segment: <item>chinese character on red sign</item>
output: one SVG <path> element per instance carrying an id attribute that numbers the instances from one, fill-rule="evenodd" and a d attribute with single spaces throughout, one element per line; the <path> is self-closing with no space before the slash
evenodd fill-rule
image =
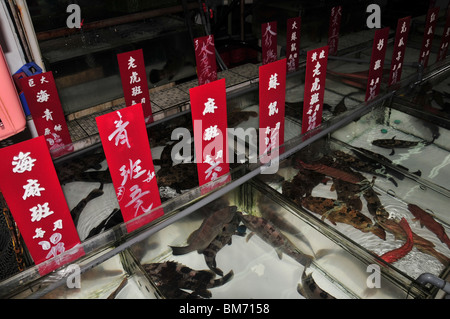
<path id="1" fill-rule="evenodd" d="M 402 71 L 404 56 L 410 28 L 411 17 L 409 16 L 398 20 L 395 40 L 393 53 L 392 58 L 390 74 L 388 85 L 392 85 L 400 81 Z"/>
<path id="2" fill-rule="evenodd" d="M 336 55 L 338 50 L 338 46 L 339 34 L 340 27 L 342 14 L 342 7 L 340 6 L 336 6 L 331 9 L 328 38 L 329 54 L 332 55 Z"/>
<path id="3" fill-rule="evenodd" d="M 321 124 L 322 116 L 323 102 L 327 68 L 328 54 L 328 45 L 317 49 L 308 51 L 307 54 L 307 61 L 305 79 L 304 104 L 303 107 L 302 134 L 306 133 Z"/>
<path id="4" fill-rule="evenodd" d="M 0 173 L 2 177 L 0 181 L 0 188 L 22 235 L 26 245 L 34 261 L 37 265 L 53 258 L 78 245 L 80 241 L 62 190 L 44 137 L 40 136 L 33 139 L 1 149 L 0 154 L 1 163 L 0 168 Z M 81 248 L 64 262 L 69 262 L 82 256 L 85 252 Z M 49 267 L 39 268 L 41 275 L 53 270 L 60 266 L 55 264 Z"/>
<path id="5" fill-rule="evenodd" d="M 225 79 L 221 79 L 201 86 L 195 87 L 190 89 L 191 110 L 192 118 L 194 125 L 194 133 L 197 167 L 200 186 L 216 180 L 229 172 L 227 133 L 227 111 L 226 102 Z"/>
<path id="6" fill-rule="evenodd" d="M 142 105 L 139 103 L 120 110 L 103 115 L 96 118 L 97 125 L 112 179 L 123 217 L 125 222 L 129 221 L 145 213 L 149 213 L 153 209 L 161 205 L 154 167 L 142 110 Z M 130 232 L 139 227 L 163 215 L 163 213 L 162 209 L 154 211 L 144 220 L 140 219 L 131 226 L 127 223 L 127 230 Z"/>
<path id="7" fill-rule="evenodd" d="M 261 36 L 262 56 L 262 65 L 277 61 L 277 21 L 272 22 L 265 23 L 261 25 L 262 38 Z"/>
<path id="8" fill-rule="evenodd" d="M 450 42 L 450 6 L 447 10 L 446 19 L 446 23 L 444 29 L 443 35 L 441 41 L 436 61 L 440 61 L 445 59 L 447 54 L 449 42 Z"/>
<path id="9" fill-rule="evenodd" d="M 369 72 L 368 79 L 365 101 L 373 100 L 379 93 L 380 88 L 383 74 L 383 70 L 386 50 L 389 33 L 389 27 L 384 28 L 376 30 L 375 32 L 373 44 L 372 53 Z"/>
<path id="10" fill-rule="evenodd" d="M 287 20 L 287 41 L 286 52 L 287 68 L 287 72 L 292 72 L 297 70 L 299 65 L 300 41 L 300 37 L 301 17 L 294 17 L 296 18 L 291 18 Z"/>
<path id="11" fill-rule="evenodd" d="M 63 111 L 52 72 L 47 72 L 20 79 L 20 83 L 23 89 L 38 135 L 44 136 L 48 147 L 54 157 L 56 157 L 73 150 L 72 142 Z"/>
<path id="12" fill-rule="evenodd" d="M 427 66 L 428 62 L 435 31 L 439 11 L 439 7 L 429 9 L 427 14 L 426 23 L 422 45 L 419 58 L 419 63 L 421 63 L 425 69 Z"/>
<path id="13" fill-rule="evenodd" d="M 286 59 L 282 59 L 259 67 L 259 119 L 260 137 L 259 150 L 260 156 L 267 154 L 272 150 L 275 150 L 284 143 L 285 111 L 286 76 Z"/>
<path id="14" fill-rule="evenodd" d="M 145 123 L 149 123 L 153 122 L 153 118 L 150 97 L 145 66 L 145 63 L 142 49 L 122 53 L 117 55 L 122 84 L 126 106 L 131 106 L 137 104 L 141 104 L 143 109 Z"/>
<path id="15" fill-rule="evenodd" d="M 217 80 L 217 72 L 216 59 L 214 39 L 214 35 L 208 35 L 203 37 L 195 38 L 194 43 L 196 60 L 198 79 L 199 86 L 200 85 L 206 84 Z"/>

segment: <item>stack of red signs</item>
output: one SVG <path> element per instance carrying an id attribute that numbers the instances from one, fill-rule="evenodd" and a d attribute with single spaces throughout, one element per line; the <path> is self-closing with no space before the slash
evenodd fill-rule
<path id="1" fill-rule="evenodd" d="M 265 164 L 269 159 L 278 155 L 278 147 L 284 143 L 285 113 L 286 74 L 286 59 L 281 60 L 264 65 L 259 68 L 259 121 L 260 135 L 259 150 L 261 161 Z M 270 153 L 270 157 L 264 158 Z"/>
<path id="2" fill-rule="evenodd" d="M 125 101 L 126 105 L 129 106 L 140 103 L 143 109 L 145 121 L 145 123 L 149 123 L 153 122 L 153 118 L 150 98 L 144 59 L 142 49 L 132 51 L 119 54 L 117 56 L 121 78 Z"/>
<path id="3" fill-rule="evenodd" d="M 338 46 L 339 34 L 341 20 L 342 14 L 342 7 L 340 6 L 336 6 L 331 9 L 328 38 L 329 54 L 332 55 L 336 55 L 338 50 Z"/>
<path id="4" fill-rule="evenodd" d="M 294 17 L 296 18 L 291 18 L 287 20 L 287 43 L 286 48 L 287 68 L 287 72 L 292 72 L 297 70 L 299 66 L 299 59 L 300 41 L 300 37 L 301 17 Z"/>
<path id="5" fill-rule="evenodd" d="M 367 85 L 365 101 L 369 101 L 375 98 L 379 94 L 383 73 L 384 62 L 389 32 L 389 27 L 384 28 L 376 30 L 375 33 L 373 44 L 371 59 L 369 72 Z"/>
<path id="6" fill-rule="evenodd" d="M 450 42 L 450 6 L 447 10 L 446 19 L 446 23 L 445 25 L 443 34 L 437 57 L 437 61 L 440 61 L 445 59 L 447 54 L 449 42 Z"/>
<path id="7" fill-rule="evenodd" d="M 227 133 L 227 116 L 225 78 L 213 82 L 196 87 L 190 89 L 191 111 L 194 128 L 194 135 L 199 184 L 201 186 L 216 180 L 229 172 Z M 205 194 L 208 190 L 204 187 L 201 192 Z"/>
<path id="8" fill-rule="evenodd" d="M 435 31 L 436 24 L 438 16 L 439 11 L 439 7 L 429 9 L 427 14 L 426 23 L 422 45 L 419 58 L 419 63 L 421 63 L 425 69 L 427 66 L 428 62 Z"/>
<path id="9" fill-rule="evenodd" d="M 405 53 L 406 45 L 409 33 L 410 27 L 411 17 L 409 16 L 398 20 L 395 40 L 393 53 L 392 58 L 390 74 L 388 85 L 393 85 L 400 81 L 401 77 L 403 62 Z"/>
<path id="10" fill-rule="evenodd" d="M 139 227 L 163 215 L 162 209 L 155 211 L 151 211 L 161 205 L 161 201 L 159 195 L 159 189 L 156 182 L 155 172 L 142 110 L 142 105 L 139 103 L 129 107 L 97 117 L 96 120 L 100 136 L 110 172 L 123 217 L 125 222 L 127 222 L 143 214 L 151 212 L 145 219 L 140 219 L 131 226 L 127 223 L 127 230 L 130 232 Z"/>
<path id="11" fill-rule="evenodd" d="M 33 139 L 1 149 L 0 154 L 1 163 L 0 168 L 0 187 L 13 216 L 24 239 L 26 245 L 36 265 L 51 259 L 80 244 L 79 238 L 62 190 L 44 137 L 40 136 Z M 81 257 L 84 253 L 81 247 L 77 252 L 66 257 L 64 261 L 39 269 L 41 276 L 57 268 L 63 264 Z"/>
<path id="12" fill-rule="evenodd" d="M 262 65 L 277 61 L 277 24 L 276 20 L 271 22 L 265 23 L 261 25 L 261 29 L 262 35 L 261 39 L 262 53 Z"/>
<path id="13" fill-rule="evenodd" d="M 29 107 L 38 135 L 44 136 L 48 147 L 54 157 L 56 157 L 73 150 L 72 142 L 63 111 L 52 72 L 47 72 L 20 79 L 20 83 Z"/>
<path id="14" fill-rule="evenodd" d="M 213 35 L 209 35 L 203 37 L 195 38 L 194 41 L 195 53 L 197 68 L 198 83 L 201 85 L 209 83 L 217 80 L 217 71 L 215 50 L 214 37 Z"/>
<path id="15" fill-rule="evenodd" d="M 328 57 L 328 45 L 317 49 L 311 50 L 307 52 L 307 59 L 305 80 L 303 114 L 302 127 L 302 134 L 306 133 L 321 124 L 322 118 L 323 103 Z"/>

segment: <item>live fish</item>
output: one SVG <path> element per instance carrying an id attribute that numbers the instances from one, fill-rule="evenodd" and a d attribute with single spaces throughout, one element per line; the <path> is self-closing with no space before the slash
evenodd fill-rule
<path id="1" fill-rule="evenodd" d="M 390 139 L 381 139 L 373 140 L 371 144 L 382 148 L 390 149 L 392 150 L 390 154 L 391 156 L 395 154 L 395 148 L 411 148 L 416 146 L 420 143 L 424 144 L 422 145 L 427 145 L 433 143 L 434 140 L 430 142 L 426 142 L 412 141 L 405 140 L 395 139 L 396 135 Z"/>
<path id="2" fill-rule="evenodd" d="M 259 211 L 264 219 L 268 220 L 276 227 L 283 232 L 287 233 L 294 236 L 304 243 L 310 250 L 314 256 L 314 251 L 308 239 L 301 233 L 299 229 L 280 214 L 274 206 L 272 202 L 267 202 L 263 199 L 260 199 L 258 202 Z"/>
<path id="3" fill-rule="evenodd" d="M 282 258 L 282 253 L 286 254 L 307 268 L 311 264 L 313 257 L 305 254 L 301 253 L 288 238 L 284 235 L 272 224 L 268 221 L 263 218 L 238 212 L 238 214 L 241 220 L 248 229 L 252 231 L 247 238 L 248 241 L 255 232 L 263 241 L 264 241 L 274 247 L 280 259 Z"/>
<path id="4" fill-rule="evenodd" d="M 422 227 L 424 226 L 434 233 L 439 238 L 441 242 L 446 244 L 450 250 L 450 240 L 448 236 L 445 231 L 444 227 L 433 218 L 431 214 L 428 213 L 418 206 L 414 204 L 408 204 L 408 209 L 414 216 L 416 220 L 419 220 Z"/>
<path id="5" fill-rule="evenodd" d="M 302 275 L 301 282 L 302 283 L 299 283 L 297 287 L 297 291 L 303 296 L 308 299 L 336 299 L 336 298 L 319 287 L 312 277 L 312 273 L 308 274 L 307 276 L 305 270 Z"/>
<path id="6" fill-rule="evenodd" d="M 198 229 L 191 233 L 187 241 L 188 245 L 183 247 L 179 247 L 171 246 L 173 255 L 183 255 L 196 250 L 201 254 L 208 246 L 222 231 L 224 225 L 230 222 L 236 214 L 237 208 L 236 206 L 229 206 L 214 212 L 204 219 L 201 225 Z"/>
<path id="7" fill-rule="evenodd" d="M 397 182 L 385 173 L 386 171 L 386 167 L 380 163 L 376 161 L 372 160 L 368 160 L 367 156 L 364 160 L 360 160 L 358 157 L 352 156 L 352 155 L 339 150 L 332 152 L 338 161 L 351 167 L 352 169 L 364 172 L 385 178 L 389 180 L 396 186 L 398 186 Z"/>
<path id="8" fill-rule="evenodd" d="M 168 167 L 163 167 L 156 173 L 157 181 L 159 187 L 164 186 L 168 186 L 174 189 L 179 193 L 183 190 L 190 189 L 199 186 L 197 168 L 197 163 L 182 163 Z"/>
<path id="9" fill-rule="evenodd" d="M 405 244 L 398 248 L 390 251 L 380 256 L 380 258 L 387 262 L 387 263 L 391 263 L 395 262 L 404 257 L 412 250 L 414 244 L 413 235 L 413 234 L 409 225 L 405 218 L 402 218 L 400 222 L 399 223 L 400 226 L 406 234 L 406 240 Z"/>
<path id="10" fill-rule="evenodd" d="M 424 253 L 428 254 L 434 257 L 446 266 L 450 263 L 450 258 L 437 251 L 434 249 L 435 245 L 431 242 L 413 232 L 414 247 L 416 247 L 420 251 Z M 375 218 L 378 224 L 386 230 L 390 232 L 394 235 L 396 239 L 406 240 L 406 235 L 399 223 L 391 219 L 380 216 L 376 216 Z"/>
<path id="11" fill-rule="evenodd" d="M 95 227 L 91 229 L 88 235 L 85 239 L 91 238 L 92 237 L 110 228 L 123 222 L 123 217 L 121 211 L 121 210 L 116 208 L 113 211 L 108 217 Z"/>
<path id="12" fill-rule="evenodd" d="M 397 167 L 406 171 L 409 171 L 409 169 L 403 166 L 398 164 L 394 164 L 391 160 L 384 156 L 378 153 L 362 148 L 355 147 L 354 154 L 364 161 L 376 162 L 370 157 L 373 157 L 381 161 L 381 162 L 385 162 L 390 164 L 393 166 Z M 396 179 L 403 180 L 404 178 L 404 174 L 398 172 L 397 170 L 389 168 L 388 166 L 383 165 L 384 170 L 391 175 L 393 175 Z M 416 172 L 411 173 L 414 174 L 418 176 L 421 176 L 421 171 L 419 170 Z M 392 182 L 395 184 L 397 183 Z"/>
<path id="13" fill-rule="evenodd" d="M 351 183 L 356 184 L 360 183 L 362 181 L 359 177 L 354 174 L 320 163 L 308 164 L 300 160 L 298 160 L 299 164 L 305 168 L 317 172 L 321 173 L 328 176 L 346 181 Z"/>
<path id="14" fill-rule="evenodd" d="M 359 211 L 349 208 L 345 203 L 329 198 L 310 196 L 302 199 L 301 206 L 313 212 L 322 216 L 323 221 L 326 217 L 334 226 L 338 222 L 344 223 L 350 225 L 363 232 L 370 232 L 382 239 L 385 240 L 385 231 L 377 225 L 373 223 L 371 219 Z"/>
<path id="15" fill-rule="evenodd" d="M 182 289 L 192 290 L 192 293 L 187 296 L 180 293 L 181 297 L 192 297 L 199 296 L 205 298 L 210 298 L 212 295 L 209 289 L 224 285 L 226 283 L 233 277 L 233 273 L 231 270 L 227 275 L 215 280 L 216 274 L 210 270 L 195 270 L 183 264 L 173 261 L 167 261 L 162 263 L 153 263 L 145 264 L 142 266 L 159 288 L 164 286 L 165 290 L 171 289 L 175 290 Z"/>
<path id="16" fill-rule="evenodd" d="M 221 233 L 213 240 L 203 252 L 203 253 L 207 266 L 218 275 L 223 276 L 223 271 L 217 267 L 216 260 L 216 256 L 219 251 L 226 245 L 230 245 L 232 240 L 232 235 L 239 235 L 243 236 L 245 234 L 240 234 L 237 230 L 240 223 L 239 217 L 236 214 L 231 221 L 223 226 Z"/>
<path id="17" fill-rule="evenodd" d="M 291 181 L 287 181 L 283 182 L 282 187 L 282 193 L 288 197 L 295 201 L 301 199 L 302 197 L 311 195 L 312 191 L 315 187 L 321 183 L 325 184 L 328 180 L 324 174 L 309 170 L 306 169 L 300 166 L 298 172 Z"/>
<path id="18" fill-rule="evenodd" d="M 99 170 L 101 167 L 101 163 L 106 159 L 104 153 L 93 153 L 95 154 L 84 155 L 73 159 L 65 160 L 61 162 L 55 162 L 55 169 L 57 173 L 60 183 L 63 184 L 76 180 L 79 176 L 82 173 L 89 169 L 94 169 Z"/>
<path id="19" fill-rule="evenodd" d="M 78 225 L 78 221 L 81 214 L 88 202 L 102 195 L 103 195 L 103 184 L 101 184 L 101 185 L 98 189 L 94 189 L 73 208 L 70 213 L 76 227 Z"/>

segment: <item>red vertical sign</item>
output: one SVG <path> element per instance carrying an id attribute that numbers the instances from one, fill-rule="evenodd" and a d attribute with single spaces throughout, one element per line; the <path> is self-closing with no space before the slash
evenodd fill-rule
<path id="1" fill-rule="evenodd" d="M 44 136 L 48 147 L 54 156 L 59 156 L 69 151 L 73 150 L 72 142 L 65 118 L 52 72 L 47 72 L 34 75 L 30 77 L 22 78 L 20 82 L 32 116 L 38 135 Z"/>
<path id="2" fill-rule="evenodd" d="M 328 54 L 328 45 L 320 48 L 308 51 L 307 54 L 307 59 L 305 79 L 304 99 L 302 125 L 302 134 L 305 133 L 321 124 L 322 118 L 323 102 L 327 68 Z"/>
<path id="3" fill-rule="evenodd" d="M 150 98 L 146 72 L 143 54 L 143 50 L 140 49 L 119 54 L 117 56 L 126 106 L 134 105 L 140 103 L 143 109 L 145 121 L 145 123 L 149 123 L 153 122 L 153 118 Z"/>
<path id="4" fill-rule="evenodd" d="M 36 265 L 51 259 L 80 244 L 79 238 L 63 193 L 44 137 L 40 136 L 33 139 L 1 149 L 0 154 L 1 163 L 0 168 L 0 188 L 9 206 L 27 247 Z M 69 262 L 83 255 L 84 251 L 80 249 L 76 254 L 72 254 L 65 262 Z M 49 268 L 39 268 L 41 275 L 53 270 L 61 265 L 54 265 Z"/>
<path id="5" fill-rule="evenodd" d="M 268 154 L 271 150 L 275 150 L 284 143 L 285 115 L 286 74 L 286 59 L 281 60 L 264 65 L 259 67 L 259 111 L 260 145 L 259 150 L 260 156 L 264 154 Z"/>
<path id="6" fill-rule="evenodd" d="M 294 17 L 296 18 L 291 18 L 287 20 L 287 43 L 286 48 L 287 68 L 287 72 L 292 72 L 297 70 L 299 66 L 299 59 L 300 41 L 300 37 L 301 31 L 300 33 L 301 23 L 301 17 Z"/>
<path id="7" fill-rule="evenodd" d="M 389 32 L 389 27 L 384 28 L 376 30 L 375 32 L 372 51 L 370 66 L 367 85 L 365 101 L 369 101 L 376 97 L 379 93 L 382 79 L 385 56 L 386 51 Z"/>
<path id="8" fill-rule="evenodd" d="M 435 29 L 439 11 L 439 7 L 429 9 L 427 14 L 426 23 L 422 45 L 419 58 L 419 63 L 421 63 L 425 69 L 427 67 L 428 61 L 433 39 L 434 37 Z"/>
<path id="9" fill-rule="evenodd" d="M 340 27 L 342 14 L 342 7 L 340 6 L 336 6 L 331 9 L 328 38 L 329 54 L 332 55 L 336 55 L 338 50 L 338 46 L 339 34 Z"/>
<path id="10" fill-rule="evenodd" d="M 194 38 L 195 55 L 196 59 L 198 82 L 200 86 L 217 80 L 217 72 L 216 59 L 214 37 L 213 35 L 209 35 L 204 37 Z"/>
<path id="11" fill-rule="evenodd" d="M 277 61 L 277 24 L 276 20 L 271 22 L 265 23 L 261 25 L 261 31 L 262 35 L 261 39 L 262 53 L 262 65 Z"/>
<path id="12" fill-rule="evenodd" d="M 215 180 L 229 172 L 227 133 L 227 116 L 225 78 L 201 86 L 195 87 L 190 89 L 191 110 L 192 118 L 194 125 L 194 133 L 196 157 L 199 181 L 200 186 Z"/>
<path id="13" fill-rule="evenodd" d="M 450 42 L 450 6 L 447 10 L 446 17 L 446 23 L 444 29 L 443 35 L 441 41 L 436 61 L 440 61 L 445 59 L 447 54 L 449 42 Z"/>
<path id="14" fill-rule="evenodd" d="M 97 117 L 96 120 L 105 154 L 121 211 L 125 222 L 127 222 L 161 205 L 158 186 L 157 186 L 153 162 L 142 110 L 142 105 L 139 103 L 129 107 Z M 127 227 L 128 231 L 130 232 L 150 221 L 162 216 L 163 210 L 158 210 L 151 213 L 146 220 L 137 220 L 140 222 Z"/>
<path id="15" fill-rule="evenodd" d="M 409 16 L 398 20 L 395 40 L 393 53 L 392 58 L 390 74 L 388 85 L 392 85 L 400 81 L 401 77 L 403 63 L 406 46 L 410 29 L 411 16 Z"/>

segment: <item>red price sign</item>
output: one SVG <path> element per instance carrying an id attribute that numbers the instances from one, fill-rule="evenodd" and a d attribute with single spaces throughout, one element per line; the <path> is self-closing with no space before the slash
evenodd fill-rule
<path id="1" fill-rule="evenodd" d="M 190 89 L 191 110 L 192 118 L 194 125 L 194 136 L 197 166 L 199 181 L 200 186 L 216 180 L 229 172 L 227 133 L 227 113 L 225 79 L 221 79 L 201 86 L 195 87 Z"/>
<path id="2" fill-rule="evenodd" d="M 162 209 L 154 211 L 151 210 L 161 205 L 154 167 L 142 110 L 142 106 L 140 103 L 129 107 L 97 117 L 96 120 L 113 183 L 124 220 L 127 222 L 143 214 L 152 211 L 144 220 L 139 219 L 136 223 L 126 225 L 129 232 L 163 215 Z"/>
<path id="3" fill-rule="evenodd" d="M 321 124 L 322 118 L 323 103 L 328 57 L 328 45 L 317 49 L 308 51 L 307 54 L 307 61 L 305 79 L 304 104 L 303 107 L 302 130 L 302 134 L 306 133 Z"/>
<path id="4" fill-rule="evenodd" d="M 336 6 L 331 9 L 328 38 L 329 54 L 332 55 L 336 55 L 338 50 L 338 46 L 339 34 L 340 27 L 342 14 L 342 7 L 340 6 Z"/>
<path id="5" fill-rule="evenodd" d="M 291 18 L 287 20 L 287 44 L 286 48 L 287 66 L 287 72 L 292 72 L 297 70 L 299 66 L 299 55 L 300 45 L 301 23 L 301 17 L 294 17 L 296 18 Z"/>
<path id="6" fill-rule="evenodd" d="M 261 37 L 262 55 L 262 65 L 277 61 L 277 24 L 276 20 L 271 22 L 265 23 L 261 25 L 262 39 Z"/>
<path id="7" fill-rule="evenodd" d="M 196 60 L 197 67 L 198 81 L 199 85 L 206 84 L 217 80 L 217 71 L 215 49 L 214 38 L 213 34 L 208 36 L 200 37 L 194 39 L 194 43 Z"/>
<path id="8" fill-rule="evenodd" d="M 440 61 L 445 59 L 447 54 L 449 42 L 450 42 L 450 6 L 447 10 L 446 19 L 446 23 L 444 28 L 444 32 L 441 40 L 441 44 L 440 44 L 438 53 L 437 57 L 437 61 Z"/>
<path id="9" fill-rule="evenodd" d="M 426 21 L 425 31 L 419 58 L 419 63 L 421 63 L 425 69 L 427 66 L 428 62 L 435 31 L 439 10 L 439 7 L 435 7 L 428 10 Z"/>
<path id="10" fill-rule="evenodd" d="M 259 147 L 260 156 L 267 154 L 272 150 L 275 150 L 284 143 L 285 113 L 286 74 L 286 59 L 281 60 L 264 65 L 259 68 L 259 118 L 260 138 Z"/>
<path id="11" fill-rule="evenodd" d="M 26 98 L 38 135 L 44 136 L 48 147 L 54 156 L 60 156 L 68 152 L 73 150 L 72 142 L 61 104 L 52 72 L 47 72 L 20 79 L 20 83 Z"/>
<path id="12" fill-rule="evenodd" d="M 78 245 L 80 241 L 62 190 L 44 137 L 40 136 L 21 143 L 0 149 L 0 173 L 2 177 L 0 181 L 0 188 L 22 235 L 26 245 L 34 261 L 38 265 L 57 256 Z M 82 256 L 84 252 L 81 247 L 76 253 L 71 255 L 63 261 L 46 267 L 39 268 L 41 276 L 59 267 L 62 262 L 69 262 Z"/>
<path id="13" fill-rule="evenodd" d="M 410 29 L 411 17 L 409 16 L 398 20 L 395 40 L 393 53 L 392 58 L 390 74 L 388 85 L 392 85 L 400 81 L 406 45 Z"/>
<path id="14" fill-rule="evenodd" d="M 153 122 L 153 118 L 150 98 L 144 59 L 142 49 L 132 51 L 119 54 L 117 56 L 121 78 L 125 101 L 126 105 L 129 106 L 137 104 L 141 104 L 144 112 L 145 123 L 149 123 Z"/>
<path id="15" fill-rule="evenodd" d="M 373 44 L 372 53 L 369 72 L 366 93 L 365 102 L 374 99 L 379 93 L 383 72 L 384 62 L 389 32 L 389 27 L 381 29 L 377 30 L 376 29 Z"/>

